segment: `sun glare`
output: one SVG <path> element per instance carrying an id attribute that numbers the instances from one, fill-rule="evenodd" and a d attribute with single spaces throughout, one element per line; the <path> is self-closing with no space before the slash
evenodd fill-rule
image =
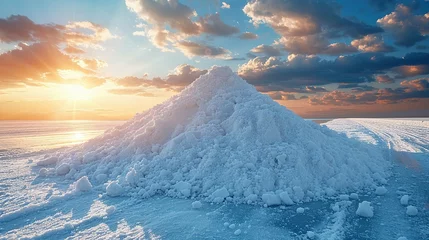
<path id="1" fill-rule="evenodd" d="M 83 134 L 80 132 L 74 132 L 72 135 L 72 140 L 77 141 L 83 141 L 85 138 L 84 134 Z"/>
<path id="2" fill-rule="evenodd" d="M 81 100 L 86 100 L 90 99 L 91 91 L 87 89 L 82 86 L 78 85 L 68 85 L 70 86 L 65 86 L 65 92 L 67 99 L 74 101 Z"/>

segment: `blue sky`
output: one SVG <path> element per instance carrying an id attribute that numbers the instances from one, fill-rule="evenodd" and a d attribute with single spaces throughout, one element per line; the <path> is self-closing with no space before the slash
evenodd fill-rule
<path id="1" fill-rule="evenodd" d="M 319 116 L 317 109 L 325 109 L 336 116 L 358 115 L 361 110 L 367 108 L 374 109 L 363 115 L 374 116 L 386 114 L 405 116 L 429 114 L 427 107 L 429 94 L 427 77 L 429 72 L 429 2 L 424 0 L 417 1 L 405 0 L 321 1 L 301 0 L 257 0 L 247 1 L 145 0 L 45 1 L 17 0 L 4 2 L 0 11 L 0 64 L 19 60 L 14 55 L 22 55 L 41 44 L 52 46 L 68 58 L 62 66 L 49 66 L 55 79 L 46 79 L 46 71 L 34 71 L 29 75 L 15 74 L 0 76 L 2 95 L 8 96 L 9 101 L 17 96 L 10 94 L 18 88 L 30 91 L 44 91 L 39 86 L 45 84 L 78 84 L 103 89 L 108 93 L 120 95 L 134 95 L 149 99 L 160 89 L 169 93 L 178 91 L 214 65 L 228 65 L 242 77 L 265 94 L 305 116 Z M 383 104 L 389 112 L 377 113 L 377 105 Z M 71 53 L 66 51 L 67 46 L 79 48 L 80 53 Z M 59 39 L 52 40 L 52 36 L 41 37 L 53 30 Z M 250 39 L 239 38 L 246 31 L 254 36 Z M 64 70 L 73 71 L 69 77 L 57 73 Z M 96 61 L 97 67 L 88 69 L 88 64 Z M 29 48 L 21 48 L 18 44 L 26 44 Z M 155 79 L 160 79 L 162 84 L 157 84 Z M 78 76 L 82 79 L 74 79 L 70 76 Z M 45 48 L 39 47 L 42 55 Z"/>

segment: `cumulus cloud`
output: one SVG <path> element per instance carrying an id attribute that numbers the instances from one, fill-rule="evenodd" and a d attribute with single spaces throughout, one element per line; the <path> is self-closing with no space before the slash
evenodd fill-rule
<path id="1" fill-rule="evenodd" d="M 413 9 L 409 7 L 402 4 L 399 4 L 393 12 L 377 20 L 377 23 L 387 31 L 391 33 L 395 40 L 395 44 L 402 46 L 409 47 L 414 45 L 418 42 L 424 40 L 429 32 L 429 12 L 424 15 L 413 15 L 412 11 Z"/>
<path id="2" fill-rule="evenodd" d="M 57 69 L 66 69 L 88 73 L 91 72 L 81 67 L 68 56 L 64 54 L 54 45 L 47 43 L 37 43 L 32 45 L 19 44 L 19 48 L 2 54 L 0 56 L 0 78 L 1 86 L 19 85 L 26 84 L 30 84 L 33 82 L 58 82 L 61 78 L 57 79 L 58 76 Z"/>
<path id="3" fill-rule="evenodd" d="M 360 51 L 365 52 L 391 52 L 395 50 L 392 46 L 390 46 L 386 45 L 380 35 L 367 35 L 360 39 L 356 39 L 351 42 L 351 45 L 356 48 Z"/>
<path id="4" fill-rule="evenodd" d="M 225 2 L 222 2 L 222 4 L 221 8 L 226 9 L 230 9 L 230 5 Z"/>
<path id="5" fill-rule="evenodd" d="M 327 38 L 317 34 L 316 35 L 302 36 L 282 37 L 278 42 L 279 44 L 284 45 L 284 49 L 291 53 L 298 54 L 316 54 L 337 55 L 351 53 L 359 51 L 353 46 L 348 45 L 344 43 L 334 43 L 330 44 Z"/>
<path id="6" fill-rule="evenodd" d="M 251 59 L 245 64 L 241 65 L 238 70 L 239 75 L 251 83 L 258 86 L 285 87 L 289 88 L 313 85 L 318 86 L 333 83 L 362 83 L 375 81 L 375 75 L 379 75 L 389 71 L 396 71 L 402 75 L 411 76 L 411 73 L 416 74 L 420 74 L 425 73 L 428 66 L 429 53 L 410 53 L 401 58 L 392 56 L 387 56 L 381 53 L 361 53 L 356 55 L 344 56 L 340 56 L 333 60 L 325 60 L 317 56 L 289 55 L 286 60 L 276 57 L 258 57 Z M 414 66 L 420 66 L 424 71 L 416 70 Z"/>
<path id="7" fill-rule="evenodd" d="M 269 93 L 267 94 L 274 100 L 298 100 L 298 98 L 293 94 L 284 93 L 279 91 L 275 92 Z"/>
<path id="8" fill-rule="evenodd" d="M 150 79 L 146 77 L 145 78 L 141 78 L 130 76 L 118 79 L 115 80 L 116 85 L 132 89 L 142 89 L 137 87 L 150 87 L 169 90 L 174 91 L 180 91 L 186 86 L 190 84 L 194 81 L 200 76 L 208 72 L 206 70 L 202 70 L 190 65 L 183 64 L 176 67 L 173 72 L 169 74 L 164 78 L 157 77 Z M 126 95 L 126 90 L 122 91 L 118 91 Z M 135 94 L 131 89 L 129 94 Z M 118 88 L 121 89 L 126 89 L 124 88 Z"/>
<path id="9" fill-rule="evenodd" d="M 201 18 L 199 20 L 197 23 L 198 24 L 200 33 L 205 33 L 216 36 L 229 36 L 233 34 L 239 33 L 241 31 L 236 27 L 230 26 L 226 24 L 221 20 L 220 16 L 217 12 L 216 14 L 211 14 Z"/>
<path id="10" fill-rule="evenodd" d="M 280 48 L 278 47 L 273 46 L 269 45 L 262 44 L 250 50 L 251 53 L 259 54 L 263 54 L 265 56 L 279 56 L 283 55 Z"/>
<path id="11" fill-rule="evenodd" d="M 258 35 L 254 33 L 249 32 L 245 32 L 241 34 L 240 33 L 239 38 L 243 40 L 248 40 L 257 39 L 258 37 Z"/>
<path id="12" fill-rule="evenodd" d="M 354 47 L 343 44 L 338 44 L 332 45 L 328 39 L 348 36 L 346 37 L 360 38 L 366 35 L 377 33 L 384 31 L 379 27 L 369 25 L 362 22 L 353 21 L 340 15 L 340 6 L 332 2 L 326 1 L 296 0 L 255 0 L 247 3 L 243 10 L 250 18 L 254 25 L 266 24 L 274 29 L 281 36 L 280 43 L 284 44 L 286 49 L 291 53 L 308 54 L 330 54 L 330 55 L 354 52 L 357 51 Z"/>
<path id="13" fill-rule="evenodd" d="M 192 36 L 197 36 L 203 34 L 207 34 L 211 36 L 229 36 L 240 32 L 238 28 L 227 24 L 223 22 L 218 13 L 206 15 L 195 20 L 192 18 L 198 17 L 196 11 L 176 0 L 163 1 L 151 0 L 126 0 L 127 7 L 138 15 L 140 19 L 144 20 L 148 25 L 144 24 L 140 25 L 145 31 L 136 31 L 133 35 L 145 36 L 157 47 L 165 51 L 174 51 L 174 46 L 189 56 L 203 56 L 201 51 L 196 51 L 200 54 L 195 54 L 188 50 L 192 46 L 195 50 L 195 44 L 191 44 L 187 39 Z M 219 48 L 211 47 L 211 50 L 206 46 L 204 50 L 210 50 L 208 53 L 216 52 Z M 206 55 L 211 58 L 214 55 Z"/>
<path id="14" fill-rule="evenodd" d="M 185 54 L 186 56 L 191 57 L 196 56 L 200 56 L 210 58 L 230 59 L 230 52 L 224 48 L 207 45 L 202 43 L 198 43 L 189 41 L 182 41 L 175 44 L 175 47 Z"/>
<path id="15" fill-rule="evenodd" d="M 16 15 L 11 15 L 10 17 L 3 19 L 0 18 L 0 42 L 10 43 L 17 42 L 48 42 L 52 44 L 66 43 L 70 46 L 80 46 L 101 48 L 100 43 L 110 39 L 117 38 L 117 36 L 113 35 L 108 29 L 91 22 L 72 22 L 68 25 L 48 24 L 36 24 L 26 16 Z"/>

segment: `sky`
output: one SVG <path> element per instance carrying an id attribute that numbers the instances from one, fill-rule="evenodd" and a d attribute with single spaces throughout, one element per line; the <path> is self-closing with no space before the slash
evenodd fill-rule
<path id="1" fill-rule="evenodd" d="M 0 10 L 0 120 L 124 120 L 167 100 L 205 73 L 214 65 L 229 66 L 240 76 L 259 90 L 304 118 L 377 117 L 429 117 L 429 1 L 371 0 L 354 1 L 308 0 L 197 0 L 56 0 L 14 0 L 3 1 Z"/>

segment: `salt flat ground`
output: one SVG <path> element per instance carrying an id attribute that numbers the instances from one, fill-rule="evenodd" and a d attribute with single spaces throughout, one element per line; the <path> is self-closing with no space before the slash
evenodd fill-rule
<path id="1" fill-rule="evenodd" d="M 176 199 L 159 196 L 148 199 L 120 198 L 109 198 L 100 187 L 96 187 L 90 192 L 78 194 L 66 194 L 72 181 L 61 177 L 38 178 L 38 168 L 31 160 L 55 150 L 46 150 L 42 152 L 23 153 L 3 146 L 0 158 L 0 239 L 172 239 L 396 239 L 402 236 L 412 239 L 429 239 L 429 120 L 355 119 L 337 119 L 324 124 L 329 128 L 365 142 L 377 145 L 387 151 L 393 164 L 392 175 L 386 186 L 388 192 L 383 196 L 376 196 L 372 188 L 359 193 L 359 200 L 351 200 L 351 206 L 336 197 L 323 201 L 265 208 L 261 206 L 203 203 L 201 209 L 192 209 L 192 199 Z M 355 214 L 359 201 L 371 201 L 374 211 L 374 218 L 362 218 Z M 418 216 L 407 216 L 406 207 L 400 204 L 400 197 L 406 194 L 410 196 L 409 204 L 418 207 Z M 304 213 L 296 213 L 298 207 L 305 208 Z M 233 233 L 240 229 L 239 236 Z"/>

